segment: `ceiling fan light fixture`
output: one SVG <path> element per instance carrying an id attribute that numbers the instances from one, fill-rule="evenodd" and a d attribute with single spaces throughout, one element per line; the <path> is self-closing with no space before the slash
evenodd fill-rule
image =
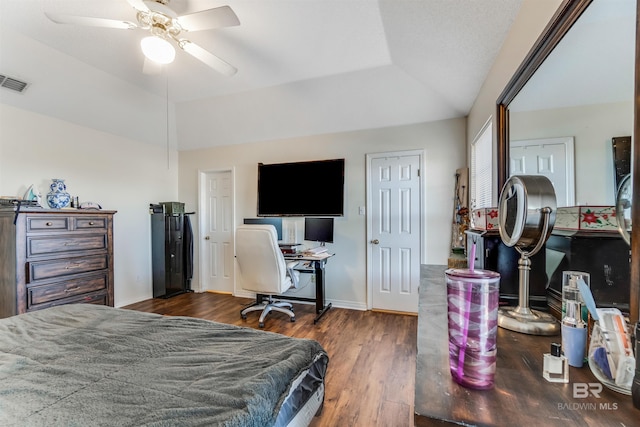
<path id="1" fill-rule="evenodd" d="M 145 56 L 152 61 L 162 64 L 168 64 L 174 61 L 175 55 L 175 48 L 166 40 L 157 36 L 151 36 L 141 39 L 141 48 Z"/>

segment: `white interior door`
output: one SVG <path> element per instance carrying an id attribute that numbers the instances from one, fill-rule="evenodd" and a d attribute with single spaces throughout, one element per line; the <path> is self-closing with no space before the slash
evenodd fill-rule
<path id="1" fill-rule="evenodd" d="M 510 146 L 510 175 L 543 175 L 550 179 L 556 192 L 557 206 L 575 206 L 575 193 L 573 137 L 511 141 Z"/>
<path id="2" fill-rule="evenodd" d="M 420 225 L 421 209 L 419 168 L 421 163 L 420 154 L 395 155 L 391 153 L 368 156 L 368 169 L 367 182 L 369 190 L 368 213 L 368 283 L 372 309 L 415 313 L 418 309 L 418 288 L 420 276 L 420 259 L 421 238 Z"/>
<path id="3" fill-rule="evenodd" d="M 224 171 L 220 172 L 209 172 L 203 173 L 201 178 L 202 222 L 200 233 L 201 241 L 201 274 L 202 290 L 234 293 L 234 283 L 233 212 L 234 203 L 233 198 L 233 176 L 231 171 Z"/>

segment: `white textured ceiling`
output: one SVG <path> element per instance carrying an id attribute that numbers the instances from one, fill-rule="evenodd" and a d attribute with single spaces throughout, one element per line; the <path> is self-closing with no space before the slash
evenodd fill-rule
<path id="1" fill-rule="evenodd" d="M 135 21 L 135 12 L 126 0 L 0 0 L 0 73 L 30 82 L 29 88 L 21 95 L 0 89 L 0 102 L 123 136 L 162 144 L 166 139 L 166 111 L 170 112 L 171 137 L 180 150 L 203 147 L 416 123 L 466 116 L 520 7 L 521 0 L 173 0 L 168 5 L 181 14 L 229 4 L 241 21 L 241 26 L 189 33 L 190 39 L 238 68 L 238 74 L 226 78 L 179 50 L 175 62 L 167 66 L 161 75 L 151 76 L 142 73 L 143 58 L 138 42 L 146 33 L 141 30 L 119 30 L 54 24 L 43 15 L 49 12 Z"/>

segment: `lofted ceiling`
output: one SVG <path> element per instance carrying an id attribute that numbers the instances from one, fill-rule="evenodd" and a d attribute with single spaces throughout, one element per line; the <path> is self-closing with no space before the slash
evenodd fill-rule
<path id="1" fill-rule="evenodd" d="M 108 18 L 135 22 L 135 11 L 126 0 L 0 0 L 0 73 L 30 83 L 23 94 L 0 88 L 0 102 L 118 135 L 152 143 L 165 144 L 167 132 L 179 150 L 401 125 L 467 116 L 523 0 L 171 0 L 168 5 L 180 15 L 229 4 L 239 18 L 239 26 L 188 33 L 191 40 L 238 68 L 236 75 L 225 77 L 178 49 L 175 61 L 157 75 L 144 74 L 139 40 L 147 34 L 142 30 L 122 30 L 56 24 L 47 19 L 44 12 Z"/>

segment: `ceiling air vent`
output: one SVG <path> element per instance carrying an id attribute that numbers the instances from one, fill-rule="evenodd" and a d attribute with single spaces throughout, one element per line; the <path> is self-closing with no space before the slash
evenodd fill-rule
<path id="1" fill-rule="evenodd" d="M 28 85 L 28 83 L 9 77 L 0 74 L 0 86 L 9 89 L 19 92 L 23 92 Z"/>

